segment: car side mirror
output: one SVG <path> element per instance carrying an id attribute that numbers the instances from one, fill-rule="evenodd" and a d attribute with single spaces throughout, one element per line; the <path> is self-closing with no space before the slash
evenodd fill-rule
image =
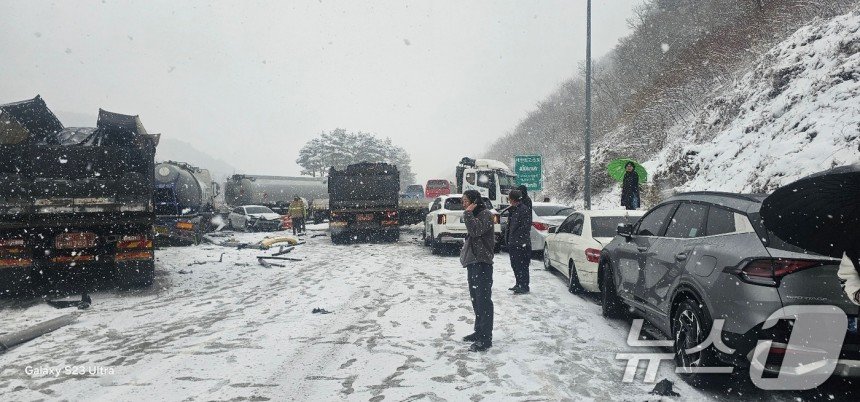
<path id="1" fill-rule="evenodd" d="M 624 237 L 628 239 L 632 237 L 633 233 L 633 225 L 626 223 L 622 223 L 617 226 L 617 234 Z"/>
<path id="2" fill-rule="evenodd" d="M 557 233 L 557 227 L 551 227 L 548 229 L 548 233 L 552 234 Z"/>

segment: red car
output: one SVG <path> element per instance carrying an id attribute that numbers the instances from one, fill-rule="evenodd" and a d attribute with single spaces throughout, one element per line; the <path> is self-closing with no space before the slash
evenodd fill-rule
<path id="1" fill-rule="evenodd" d="M 433 179 L 428 181 L 425 187 L 425 192 L 426 198 L 435 198 L 440 196 L 447 195 L 451 194 L 450 183 L 448 180 L 442 179 Z"/>

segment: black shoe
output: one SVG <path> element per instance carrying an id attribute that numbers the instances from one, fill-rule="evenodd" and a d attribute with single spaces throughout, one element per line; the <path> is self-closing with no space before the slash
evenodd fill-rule
<path id="1" fill-rule="evenodd" d="M 492 346 L 492 342 L 490 341 L 476 341 L 470 346 L 469 351 L 474 352 L 480 352 L 488 350 Z"/>
<path id="2" fill-rule="evenodd" d="M 531 291 L 527 288 L 518 288 L 514 290 L 513 293 L 518 295 L 519 294 L 527 294 Z"/>
<path id="3" fill-rule="evenodd" d="M 466 342 L 475 342 L 478 338 L 476 333 L 473 333 L 469 335 L 463 337 L 463 341 Z"/>
<path id="4" fill-rule="evenodd" d="M 519 285 L 516 285 L 512 287 L 507 290 L 514 291 L 519 288 Z"/>

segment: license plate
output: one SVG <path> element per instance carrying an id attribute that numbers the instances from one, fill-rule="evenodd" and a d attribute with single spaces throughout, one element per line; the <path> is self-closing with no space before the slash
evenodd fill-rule
<path id="1" fill-rule="evenodd" d="M 365 222 L 374 220 L 374 215 L 372 214 L 360 214 L 357 216 L 357 220 Z"/>
<path id="2" fill-rule="evenodd" d="M 72 233 L 65 233 L 58 235 L 55 239 L 55 249 L 80 249 L 91 248 L 96 246 L 97 235 L 90 232 L 74 232 Z"/>
<path id="3" fill-rule="evenodd" d="M 167 235 L 168 233 L 169 232 L 167 227 L 159 226 L 155 226 L 154 229 L 155 233 L 159 235 Z"/>

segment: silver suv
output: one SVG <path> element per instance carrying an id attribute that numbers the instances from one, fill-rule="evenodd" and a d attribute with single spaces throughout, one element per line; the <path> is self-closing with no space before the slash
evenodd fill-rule
<path id="1" fill-rule="evenodd" d="M 839 261 L 807 252 L 784 242 L 762 227 L 759 212 L 764 196 L 709 192 L 698 192 L 677 195 L 654 207 L 634 225 L 618 225 L 618 236 L 602 250 L 598 270 L 604 317 L 619 317 L 630 311 L 642 317 L 673 340 L 676 364 L 681 369 L 731 365 L 748 368 L 753 360 L 752 354 L 759 339 L 774 340 L 763 371 L 778 373 L 793 323 L 784 320 L 764 331 L 762 325 L 770 315 L 786 305 L 832 305 L 842 309 L 848 315 L 849 325 L 836 373 L 845 376 L 860 375 L 860 343 L 857 332 L 857 308 L 844 294 L 837 274 Z M 725 319 L 722 333 L 723 343 L 736 351 L 730 356 L 711 347 L 694 354 L 682 352 L 698 345 L 709 336 L 715 318 Z M 689 372 L 686 379 L 695 383 L 706 378 Z"/>

